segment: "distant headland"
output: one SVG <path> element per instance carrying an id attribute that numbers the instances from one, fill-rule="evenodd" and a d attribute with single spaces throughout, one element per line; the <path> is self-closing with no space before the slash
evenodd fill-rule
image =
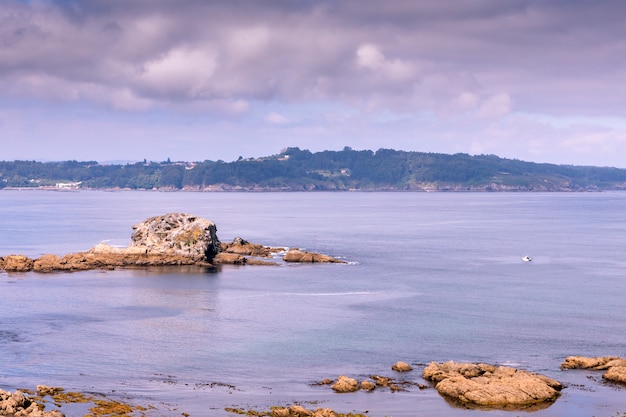
<path id="1" fill-rule="evenodd" d="M 340 151 L 311 152 L 292 147 L 281 150 L 279 154 L 256 158 L 241 158 L 232 162 L 206 160 L 193 162 L 167 160 L 160 162 L 145 161 L 123 164 L 100 164 L 96 161 L 76 161 L 48 162 L 24 161 L 0 162 L 0 189 L 25 189 L 73 190 L 86 189 L 182 191 L 436 191 L 478 192 L 509 191 L 529 192 L 626 190 L 626 169 L 621 168 L 563 165 L 528 162 L 491 155 L 446 154 L 398 151 L 393 149 L 357 150 L 347 147 Z"/>

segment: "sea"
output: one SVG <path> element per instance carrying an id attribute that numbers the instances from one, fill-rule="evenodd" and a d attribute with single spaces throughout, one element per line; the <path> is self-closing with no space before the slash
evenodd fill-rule
<path id="1" fill-rule="evenodd" d="M 176 211 L 214 220 L 220 241 L 228 242 L 237 237 L 270 246 L 296 247 L 345 259 L 346 264 L 284 264 L 277 266 L 223 266 L 219 268 L 175 267 L 42 274 L 0 272 L 0 390 L 31 389 L 40 384 L 102 395 L 147 407 L 146 416 L 234 416 L 228 409 L 263 411 L 272 406 L 299 404 L 309 409 L 325 408 L 377 417 L 449 416 L 614 417 L 626 412 L 626 387 L 603 381 L 601 371 L 559 369 L 567 355 L 626 357 L 626 192 L 561 193 L 240 192 L 72 191 L 0 190 L 0 255 L 21 254 L 35 258 L 48 253 L 62 254 L 86 250 L 103 241 L 113 245 L 129 245 L 133 225 L 150 217 Z M 553 377 L 565 385 L 560 398 L 547 408 L 528 411 L 466 409 L 446 400 L 420 375 L 424 366 L 433 361 L 481 362 L 515 367 Z M 341 375 L 361 380 L 377 374 L 408 383 L 404 392 L 381 389 L 339 395 L 318 382 Z M 397 360 L 412 364 L 414 371 L 400 374 L 390 369 Z M 63 406 L 66 417 L 82 416 L 84 411 Z"/>

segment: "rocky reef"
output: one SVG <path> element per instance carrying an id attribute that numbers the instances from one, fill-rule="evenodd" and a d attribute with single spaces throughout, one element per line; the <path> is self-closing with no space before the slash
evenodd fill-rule
<path id="1" fill-rule="evenodd" d="M 285 247 L 274 248 L 249 242 L 241 238 L 235 238 L 232 243 L 221 243 L 217 235 L 217 227 L 212 221 L 193 215 L 182 213 L 169 213 L 164 215 L 152 217 L 132 227 L 131 244 L 126 247 L 116 247 L 101 243 L 86 251 L 73 253 L 62 256 L 47 254 L 35 259 L 20 255 L 11 255 L 0 257 L 0 269 L 9 272 L 34 272 L 74 271 L 156 266 L 194 265 L 212 267 L 223 264 L 277 265 L 275 257 L 284 262 L 302 262 L 345 263 L 345 261 L 325 255 L 293 249 L 287 251 Z"/>
<path id="2" fill-rule="evenodd" d="M 585 369 L 606 371 L 602 377 L 607 381 L 626 384 L 626 359 L 615 356 L 594 357 L 570 356 L 565 359 L 561 366 L 561 369 Z"/>
<path id="3" fill-rule="evenodd" d="M 485 364 L 461 363 L 451 361 L 443 363 L 433 362 L 427 365 L 423 371 L 423 378 L 435 382 L 435 388 L 440 394 L 456 403 L 469 407 L 509 409 L 536 409 L 549 406 L 559 397 L 562 387 L 561 383 L 546 376 L 517 369 L 510 367 Z"/>
<path id="4" fill-rule="evenodd" d="M 64 414 L 56 410 L 50 411 L 43 411 L 44 406 L 36 401 L 35 399 L 30 397 L 20 390 L 13 392 L 4 391 L 0 389 L 0 416 L 29 417 L 64 417 Z"/>

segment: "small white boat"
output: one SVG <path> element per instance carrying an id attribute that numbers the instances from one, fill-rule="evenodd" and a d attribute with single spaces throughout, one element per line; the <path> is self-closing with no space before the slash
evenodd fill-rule
<path id="1" fill-rule="evenodd" d="M 532 258 L 529 256 L 525 256 L 521 259 L 525 262 L 529 262 L 532 261 Z"/>

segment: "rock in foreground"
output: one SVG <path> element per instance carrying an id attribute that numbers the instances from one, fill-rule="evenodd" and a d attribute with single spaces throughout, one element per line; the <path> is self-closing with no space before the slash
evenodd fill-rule
<path id="1" fill-rule="evenodd" d="M 435 387 L 440 394 L 468 407 L 474 406 L 487 408 L 522 409 L 537 406 L 548 406 L 559 397 L 562 386 L 559 382 L 545 376 L 509 367 L 484 364 L 458 363 L 453 362 L 439 363 L 432 362 L 423 370 L 423 378 L 435 382 Z"/>
<path id="2" fill-rule="evenodd" d="M 0 391 L 0 416 L 31 417 L 64 417 L 64 414 L 56 410 L 47 412 L 43 411 L 41 407 L 34 401 L 26 396 L 22 391 L 18 390 L 13 393 L 1 390 Z"/>

